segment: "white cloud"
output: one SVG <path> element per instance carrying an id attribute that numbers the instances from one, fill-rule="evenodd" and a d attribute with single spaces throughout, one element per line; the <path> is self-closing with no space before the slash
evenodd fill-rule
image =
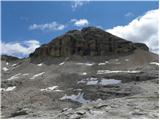
<path id="1" fill-rule="evenodd" d="M 55 30 L 63 30 L 65 27 L 65 25 L 57 23 L 57 22 L 54 21 L 50 23 L 40 24 L 34 24 L 29 27 L 30 30 L 43 30 L 41 31 L 48 30 L 50 31 Z"/>
<path id="2" fill-rule="evenodd" d="M 71 19 L 71 22 L 73 22 L 75 26 L 79 27 L 89 25 L 89 23 L 87 19 L 78 19 L 80 20 L 75 19 Z"/>
<path id="3" fill-rule="evenodd" d="M 133 17 L 135 15 L 131 12 L 129 12 L 125 14 L 125 17 Z"/>
<path id="4" fill-rule="evenodd" d="M 107 29 L 106 31 L 123 38 L 129 40 L 130 40 L 134 42 L 139 42 L 144 43 L 151 49 L 149 50 L 155 53 L 158 53 L 159 48 L 158 39 L 158 18 L 159 14 L 158 9 L 154 10 L 151 10 L 145 13 L 144 15 L 137 18 L 131 21 L 128 25 L 122 26 L 117 26 L 111 29 Z"/>
<path id="5" fill-rule="evenodd" d="M 80 0 L 73 0 L 71 6 L 73 11 L 74 11 L 78 8 L 89 2 L 89 0 L 84 1 Z"/>
<path id="6" fill-rule="evenodd" d="M 29 41 L 25 41 L 21 43 L 17 42 L 14 43 L 10 42 L 9 43 L 1 42 L 1 54 L 5 54 L 19 57 L 25 57 L 29 55 L 30 53 L 34 52 L 34 50 L 40 46 L 40 45 L 39 41 L 35 40 L 27 40 Z"/>

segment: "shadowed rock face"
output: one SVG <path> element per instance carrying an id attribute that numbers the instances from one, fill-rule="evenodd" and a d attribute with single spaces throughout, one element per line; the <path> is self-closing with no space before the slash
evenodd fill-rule
<path id="1" fill-rule="evenodd" d="M 70 31 L 65 34 L 54 39 L 50 42 L 47 44 L 45 44 L 35 50 L 35 52 L 31 53 L 30 56 L 32 58 L 37 58 L 56 57 L 64 57 L 73 55 L 88 56 L 101 56 L 117 54 L 124 53 L 129 53 L 136 49 L 137 48 L 143 49 L 148 51 L 148 47 L 144 44 L 140 43 L 133 43 L 131 42 L 118 37 L 104 31 L 98 28 L 92 27 L 85 27 L 87 28 L 83 28 L 80 32 L 79 30 L 74 30 Z"/>

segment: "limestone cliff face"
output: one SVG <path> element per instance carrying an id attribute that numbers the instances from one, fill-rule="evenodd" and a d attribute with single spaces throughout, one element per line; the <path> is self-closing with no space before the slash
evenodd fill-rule
<path id="1" fill-rule="evenodd" d="M 54 39 L 50 42 L 47 44 L 45 44 L 35 50 L 35 52 L 31 53 L 30 56 L 31 58 L 35 58 L 54 57 L 63 57 L 75 55 L 86 56 L 101 56 L 114 54 L 127 53 L 131 52 L 136 49 L 138 48 L 143 49 L 148 51 L 148 47 L 144 44 L 140 43 L 133 43 L 130 41 L 128 41 L 113 35 L 102 30 L 98 28 L 92 27 L 85 27 L 87 28 L 83 28 L 81 31 L 77 30 L 73 30 L 66 33 L 65 34 Z"/>

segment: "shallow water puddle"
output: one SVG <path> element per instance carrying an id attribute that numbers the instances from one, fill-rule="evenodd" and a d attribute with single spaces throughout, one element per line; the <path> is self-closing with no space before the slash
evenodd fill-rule
<path id="1" fill-rule="evenodd" d="M 78 93 L 78 95 L 74 95 L 74 94 L 70 96 L 68 96 L 65 94 L 66 95 L 59 99 L 62 100 L 69 100 L 78 102 L 83 104 L 88 103 L 91 101 L 89 100 L 84 99 L 83 95 L 84 97 L 84 93 L 80 93 L 82 92 Z"/>

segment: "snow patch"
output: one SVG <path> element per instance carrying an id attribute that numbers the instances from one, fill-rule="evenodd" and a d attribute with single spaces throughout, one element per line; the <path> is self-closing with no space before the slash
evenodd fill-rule
<path id="1" fill-rule="evenodd" d="M 93 81 L 88 81 L 86 85 L 97 85 L 98 84 L 98 80 L 91 80 Z"/>
<path id="2" fill-rule="evenodd" d="M 60 66 L 64 64 L 65 62 L 66 61 L 63 62 L 59 64 Z"/>
<path id="3" fill-rule="evenodd" d="M 83 83 L 87 83 L 86 82 L 85 80 L 80 80 L 82 81 L 78 81 L 77 84 Z"/>
<path id="4" fill-rule="evenodd" d="M 98 83 L 101 85 L 110 85 L 117 84 L 121 83 L 121 80 L 111 79 L 103 79 Z"/>
<path id="5" fill-rule="evenodd" d="M 16 66 L 18 64 L 12 64 L 12 67 Z"/>
<path id="6" fill-rule="evenodd" d="M 44 64 L 41 63 L 39 64 L 36 65 L 38 66 L 42 66 Z"/>
<path id="7" fill-rule="evenodd" d="M 87 81 L 94 81 L 98 79 L 93 77 L 92 77 L 90 78 L 82 79 L 82 80 L 77 82 L 77 84 L 83 83 L 87 83 Z"/>
<path id="8" fill-rule="evenodd" d="M 63 91 L 58 89 L 57 90 L 58 86 L 51 86 L 53 87 L 49 87 L 44 89 L 40 89 L 40 91 L 53 91 L 59 92 Z"/>
<path id="9" fill-rule="evenodd" d="M 83 104 L 91 102 L 88 100 L 84 99 L 83 95 L 84 97 L 84 93 L 80 93 L 82 92 L 78 93 L 78 95 L 74 95 L 74 94 L 70 96 L 68 96 L 65 94 L 66 95 L 59 99 L 62 100 L 69 100 L 78 102 Z"/>
<path id="10" fill-rule="evenodd" d="M 106 61 L 104 62 L 107 64 L 110 62 Z"/>
<path id="11" fill-rule="evenodd" d="M 3 67 L 2 69 L 3 71 L 7 71 L 10 70 L 6 67 Z"/>
<path id="12" fill-rule="evenodd" d="M 125 59 L 125 61 L 129 61 L 129 59 Z"/>
<path id="13" fill-rule="evenodd" d="M 25 73 L 21 75 L 26 76 L 30 74 L 28 73 Z"/>
<path id="14" fill-rule="evenodd" d="M 0 88 L 0 91 L 12 91 L 17 87 L 15 86 L 11 86 L 13 87 L 4 88 Z"/>
<path id="15" fill-rule="evenodd" d="M 126 71 L 116 70 L 117 71 L 104 70 L 99 70 L 98 69 L 97 74 L 104 74 L 117 73 L 140 73 L 142 71 L 133 71 L 135 70 L 131 71 L 130 70 Z"/>
<path id="16" fill-rule="evenodd" d="M 20 73 L 17 74 L 7 79 L 8 80 L 13 80 L 19 78 L 19 76 L 22 74 Z"/>
<path id="17" fill-rule="evenodd" d="M 159 66 L 159 63 L 155 62 L 150 62 L 150 64 L 157 65 Z"/>
<path id="18" fill-rule="evenodd" d="M 40 72 L 42 73 L 39 73 L 31 77 L 30 79 L 34 79 L 39 76 L 43 75 L 45 72 Z"/>
<path id="19" fill-rule="evenodd" d="M 102 65 L 106 65 L 106 63 L 100 63 L 97 65 L 101 66 Z"/>
<path id="20" fill-rule="evenodd" d="M 78 65 L 84 65 L 88 66 L 92 66 L 96 63 L 75 63 Z"/>
<path id="21" fill-rule="evenodd" d="M 62 92 L 62 90 L 56 89 L 58 90 L 53 90 L 57 92 Z"/>
<path id="22" fill-rule="evenodd" d="M 85 72 L 81 73 L 79 74 L 81 75 L 87 75 L 87 73 Z"/>

